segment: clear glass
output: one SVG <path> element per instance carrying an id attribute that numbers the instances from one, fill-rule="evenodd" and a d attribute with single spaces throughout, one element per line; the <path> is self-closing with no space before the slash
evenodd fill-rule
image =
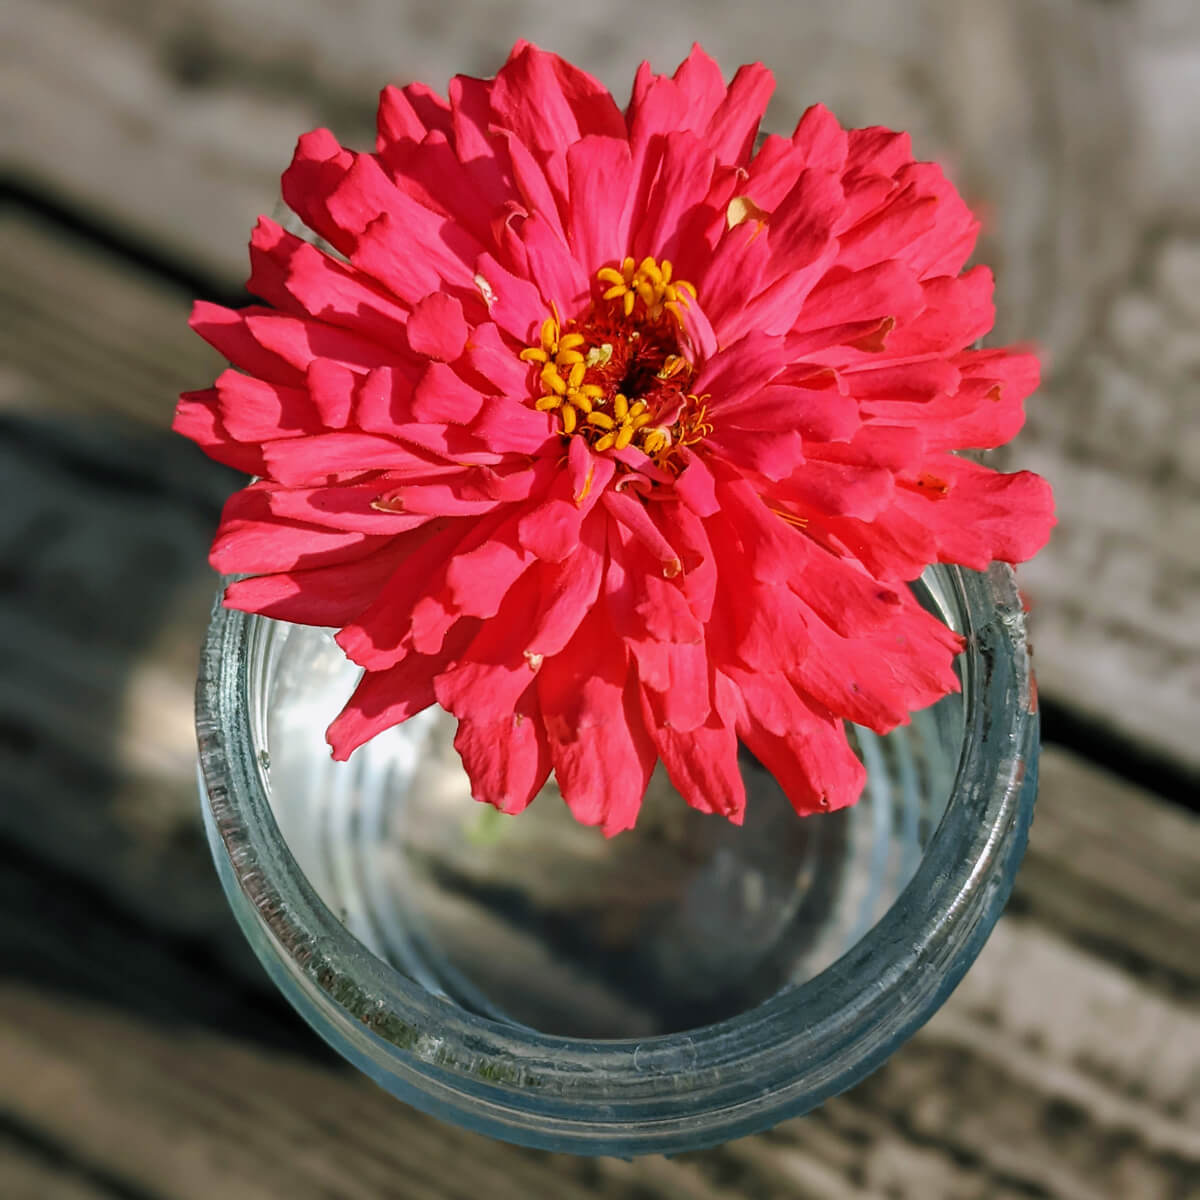
<path id="1" fill-rule="evenodd" d="M 887 737 L 853 731 L 870 777 L 863 799 L 849 810 L 798 820 L 768 775 L 748 756 L 742 765 L 750 797 L 744 828 L 694 812 L 656 774 L 636 829 L 611 840 L 573 822 L 550 783 L 526 813 L 510 819 L 474 802 L 452 746 L 453 721 L 433 710 L 371 741 L 346 765 L 331 761 L 322 736 L 357 678 L 327 633 L 215 608 L 197 693 L 202 785 L 214 856 L 234 912 L 270 975 L 320 1035 L 394 1095 L 457 1123 L 511 1141 L 562 1151 L 626 1155 L 694 1149 L 753 1132 L 810 1109 L 868 1074 L 939 1007 L 977 953 L 1004 903 L 1023 850 L 1036 786 L 1037 722 L 1020 604 L 1007 567 L 981 574 L 938 566 L 915 587 L 921 600 L 969 639 L 959 664 L 964 688 Z"/>

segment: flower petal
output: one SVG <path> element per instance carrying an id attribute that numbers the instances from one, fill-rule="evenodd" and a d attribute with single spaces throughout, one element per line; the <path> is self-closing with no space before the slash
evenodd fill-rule
<path id="1" fill-rule="evenodd" d="M 582 625 L 564 652 L 546 660 L 538 674 L 537 687 L 554 770 L 561 791 L 574 816 L 584 824 L 600 825 L 607 836 L 633 826 L 657 756 L 644 722 L 636 682 L 626 666 L 620 645 L 602 617 L 595 615 Z"/>
<path id="2" fill-rule="evenodd" d="M 460 302 L 452 296 L 437 291 L 421 299 L 414 308 L 407 324 L 408 343 L 415 353 L 444 362 L 451 362 L 459 357 L 466 343 L 469 331 Z"/>
<path id="3" fill-rule="evenodd" d="M 532 684 L 516 702 L 513 712 L 495 720 L 460 717 L 454 744 L 471 781 L 472 795 L 478 801 L 489 803 L 503 813 L 514 814 L 523 811 L 545 783 L 551 768 L 549 746 L 537 712 L 536 690 Z"/>

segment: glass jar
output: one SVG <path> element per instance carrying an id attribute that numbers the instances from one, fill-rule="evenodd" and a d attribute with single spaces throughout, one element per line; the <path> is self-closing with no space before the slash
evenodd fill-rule
<path id="1" fill-rule="evenodd" d="M 435 709 L 375 739 L 343 765 L 329 759 L 322 732 L 352 690 L 356 672 L 324 632 L 215 608 L 197 690 L 204 814 L 217 867 L 234 913 L 272 979 L 321 1037 L 389 1092 L 424 1110 L 496 1138 L 557 1151 L 625 1156 L 693 1150 L 757 1131 L 814 1107 L 873 1071 L 942 1004 L 978 953 L 1006 900 L 1026 841 L 1035 795 L 1038 725 L 1021 608 L 1010 568 L 995 566 L 986 574 L 935 566 L 913 587 L 923 602 L 968 638 L 958 662 L 963 688 L 886 737 L 853 731 L 870 777 L 863 799 L 851 809 L 799 820 L 757 762 L 745 759 L 749 800 L 744 828 L 693 811 L 655 776 L 636 830 L 611 840 L 574 822 L 554 794 L 542 794 L 525 814 L 508 818 L 474 802 L 451 745 L 453 722 Z"/>

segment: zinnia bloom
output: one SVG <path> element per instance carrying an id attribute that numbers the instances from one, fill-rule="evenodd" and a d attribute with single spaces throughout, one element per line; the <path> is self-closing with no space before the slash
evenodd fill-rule
<path id="1" fill-rule="evenodd" d="M 382 91 L 375 154 L 348 151 L 325 129 L 303 135 L 282 183 L 285 201 L 337 253 L 331 255 L 263 217 L 252 235 L 250 290 L 267 304 L 238 311 L 198 303 L 192 326 L 237 367 L 180 402 L 175 426 L 217 459 L 259 478 L 230 499 L 210 555 L 218 571 L 249 575 L 226 590 L 230 607 L 330 628 L 364 677 L 328 734 L 336 758 L 435 702 L 459 719 L 456 742 L 476 797 L 512 814 L 526 806 L 552 771 L 573 814 L 610 834 L 632 826 L 657 760 L 692 807 L 740 821 L 746 798 L 736 759 L 739 740 L 766 766 L 801 814 L 853 803 L 865 776 L 844 735 L 846 719 L 885 733 L 958 685 L 952 663 L 961 639 L 919 607 L 905 584 L 933 562 L 1021 561 L 1043 545 L 1053 521 L 1048 486 L 1031 473 L 999 474 L 953 452 L 1002 444 L 1016 433 L 1039 370 L 1030 352 L 971 348 L 993 323 L 990 273 L 964 268 L 978 225 L 937 166 L 913 161 L 908 136 L 878 128 L 845 130 L 825 107 L 809 108 L 790 137 L 755 138 L 773 83 L 762 65 L 741 67 L 730 85 L 698 46 L 671 78 L 640 68 L 625 112 L 594 78 L 554 55 L 520 42 L 494 80 L 455 77 L 446 100 L 421 84 Z"/>

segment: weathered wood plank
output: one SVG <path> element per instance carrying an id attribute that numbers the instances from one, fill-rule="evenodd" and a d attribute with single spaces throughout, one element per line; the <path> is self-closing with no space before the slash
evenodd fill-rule
<path id="1" fill-rule="evenodd" d="M 772 1133 L 678 1159 L 596 1164 L 505 1147 L 420 1116 L 338 1066 L 244 1039 L 246 1001 L 232 992 L 217 1029 L 191 988 L 220 986 L 143 943 L 129 927 L 110 926 L 106 950 L 130 942 L 174 1010 L 148 1019 L 146 1005 L 114 1007 L 111 987 L 101 999 L 91 977 L 101 964 L 78 957 L 79 977 L 37 987 L 15 982 L 0 989 L 0 1108 L 97 1172 L 159 1197 L 290 1195 L 469 1197 L 483 1187 L 493 1196 L 665 1196 L 709 1200 L 786 1195 L 821 1197 L 1050 1196 L 1074 1199 L 1181 1196 L 1200 1163 L 1198 1073 L 1200 1069 L 1200 1014 L 1143 992 L 1128 976 L 1087 954 L 1071 950 L 1029 922 L 1005 920 L 961 989 L 927 1028 L 874 1077 L 809 1118 L 785 1123 Z M 24 942 L 21 960 L 37 979 L 37 947 Z M 81 928 L 95 934 L 94 915 Z"/>
<path id="2" fill-rule="evenodd" d="M 1200 955 L 1197 951 L 1197 932 L 1200 928 L 1200 824 L 1197 819 L 1094 768 L 1068 752 L 1045 747 L 1041 759 L 1040 795 L 1029 849 L 1018 879 L 1012 908 L 1110 961 L 1128 966 L 1145 983 L 1149 978 L 1182 997 L 1200 998 Z"/>
<path id="3" fill-rule="evenodd" d="M 119 1200 L 120 1193 L 98 1186 L 66 1165 L 47 1159 L 47 1155 L 34 1153 L 14 1138 L 0 1135 L 0 1183 L 3 1187 L 6 1200 Z"/>
<path id="4" fill-rule="evenodd" d="M 1021 443 L 997 461 L 1040 468 L 1057 486 L 1062 524 L 1050 549 L 1024 573 L 1033 598 L 1042 686 L 1047 694 L 1192 769 L 1200 766 L 1200 744 L 1191 734 L 1200 700 L 1199 624 L 1200 411 L 1189 402 L 1200 361 L 1195 324 L 1200 164 L 1178 147 L 1193 140 L 1186 117 L 1200 104 L 1200 11 L 1187 0 L 1133 0 L 1125 5 L 1027 0 L 999 8 L 979 0 L 880 9 L 865 26 L 838 0 L 794 6 L 779 0 L 753 0 L 705 22 L 705 43 L 728 64 L 763 56 L 778 70 L 778 121 L 820 98 L 853 123 L 878 121 L 912 129 L 919 152 L 948 160 L 968 194 L 992 216 L 982 256 L 998 268 L 999 333 L 1045 345 L 1052 369 Z M 666 65 L 683 55 L 696 26 L 667 10 L 650 20 L 639 0 L 619 0 L 594 21 L 537 0 L 465 23 L 443 6 L 423 4 L 401 34 L 389 0 L 362 0 L 352 21 L 313 0 L 275 8 L 269 23 L 237 0 L 163 7 L 148 0 L 20 0 L 3 18 L 20 118 L 7 121 L 11 166 L 26 179 L 234 287 L 245 276 L 245 237 L 256 213 L 273 207 L 278 178 L 298 131 L 325 122 L 354 144 L 369 144 L 374 88 L 391 77 L 442 81 L 455 70 L 488 73 L 518 29 L 528 30 L 623 90 L 638 57 Z M 33 351 L 64 316 L 62 304 L 36 306 L 21 316 Z M 82 365 L 74 348 L 45 370 L 64 382 Z M 31 295 L 55 288 L 44 276 Z"/>

